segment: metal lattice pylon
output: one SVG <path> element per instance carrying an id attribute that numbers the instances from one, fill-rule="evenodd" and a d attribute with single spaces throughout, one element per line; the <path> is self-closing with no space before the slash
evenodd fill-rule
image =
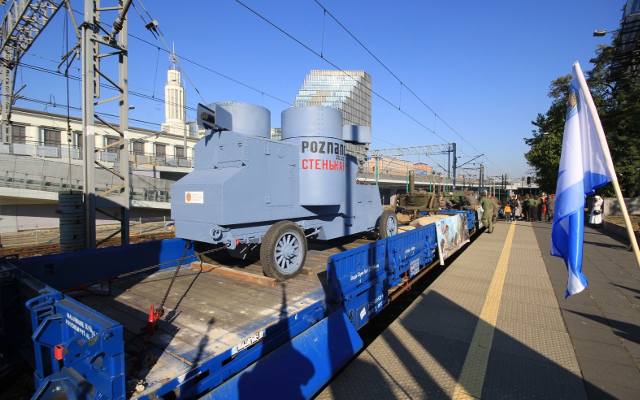
<path id="1" fill-rule="evenodd" d="M 1 103 L 0 122 L 1 129 L 0 136 L 3 143 L 10 144 L 12 140 L 11 127 L 11 110 L 15 99 L 14 90 L 16 69 L 20 60 L 47 25 L 65 1 L 45 0 L 41 1 L 29 0 L 14 0 L 7 7 L 0 29 L 0 68 L 2 99 Z"/>
<path id="2" fill-rule="evenodd" d="M 132 0 L 117 0 L 116 5 L 102 6 L 100 0 L 85 0 L 84 9 L 84 21 L 80 28 L 80 42 L 82 65 L 83 98 L 82 115 L 83 132 L 85 140 L 83 148 L 84 170 L 85 223 L 87 247 L 92 248 L 96 246 L 96 211 L 120 221 L 122 244 L 127 244 L 129 240 L 129 208 L 130 204 L 129 149 L 127 134 L 128 126 L 128 79 L 127 20 L 126 16 Z M 113 149 L 117 156 L 114 168 L 96 159 L 95 134 L 98 122 L 120 138 L 114 142 L 106 145 L 104 149 Z M 97 193 L 95 183 L 96 166 L 113 174 L 116 181 L 108 190 Z M 95 108 L 109 103 L 117 103 L 119 112 L 119 126 L 110 123 L 100 117 Z M 116 91 L 116 95 L 106 98 L 100 89 L 101 78 L 105 80 Z M 101 66 L 110 61 L 117 65 L 117 78 L 111 78 L 106 69 Z M 120 217 L 106 212 L 103 208 L 120 209 Z M 110 28 L 105 22 L 109 16 L 113 21 Z"/>

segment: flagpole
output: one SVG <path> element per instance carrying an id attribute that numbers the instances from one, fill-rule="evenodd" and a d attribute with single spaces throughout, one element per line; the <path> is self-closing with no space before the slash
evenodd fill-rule
<path id="1" fill-rule="evenodd" d="M 593 100 L 579 63 L 575 62 L 573 65 L 574 71 L 585 97 L 589 109 L 594 120 L 594 124 L 597 132 L 599 141 L 604 152 L 607 167 L 610 172 L 612 184 L 625 221 L 626 228 L 636 260 L 637 265 L 640 267 L 640 252 L 631 221 L 617 178 L 604 132 L 595 104 Z"/>

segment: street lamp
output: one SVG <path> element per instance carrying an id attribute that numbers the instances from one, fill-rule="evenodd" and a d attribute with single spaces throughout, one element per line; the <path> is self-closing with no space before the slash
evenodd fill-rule
<path id="1" fill-rule="evenodd" d="M 593 31 L 593 36 L 596 37 L 603 37 L 610 33 L 618 32 L 620 29 L 613 30 L 597 29 Z"/>

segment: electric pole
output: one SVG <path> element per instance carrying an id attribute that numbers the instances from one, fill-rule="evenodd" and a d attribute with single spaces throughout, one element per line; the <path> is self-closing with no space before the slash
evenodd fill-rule
<path id="1" fill-rule="evenodd" d="M 457 190 L 456 189 L 457 177 L 457 158 L 456 143 L 454 142 L 455 143 L 451 143 L 451 148 L 453 160 L 452 166 L 453 178 L 452 182 L 453 186 L 453 191 Z"/>
<path id="2" fill-rule="evenodd" d="M 63 4 L 68 4 L 67 1 L 55 0 L 13 0 L 6 9 L 0 31 L 0 85 L 2 93 L 2 98 L 0 102 L 0 144 L 11 144 L 12 140 L 11 111 L 16 98 L 15 87 L 15 76 L 17 67 L 22 57 L 28 50 Z"/>
<path id="3" fill-rule="evenodd" d="M 87 248 L 96 248 L 96 211 L 120 222 L 121 244 L 129 244 L 129 212 L 130 198 L 129 175 L 129 154 L 127 134 L 128 126 L 128 55 L 127 43 L 128 35 L 127 13 L 132 0 L 118 0 L 118 5 L 110 7 L 101 6 L 101 0 L 84 0 L 84 22 L 81 26 L 82 79 L 83 85 L 82 96 L 83 154 L 85 225 L 85 243 Z M 118 140 L 105 146 L 104 150 L 114 149 L 117 157 L 113 168 L 96 159 L 95 138 L 97 121 L 119 136 Z M 119 112 L 119 126 L 115 126 L 101 118 L 94 108 L 98 106 L 117 101 Z M 101 169 L 110 173 L 117 178 L 116 182 L 107 190 L 96 193 L 95 176 L 96 166 Z M 117 90 L 116 96 L 106 97 L 102 96 L 100 85 L 102 78 Z M 117 12 L 109 32 L 105 28 L 106 14 L 110 12 Z M 115 59 L 116 68 L 102 68 L 107 62 Z M 107 208 L 120 210 L 119 216 L 108 213 Z M 117 78 L 111 78 L 107 75 L 112 73 L 117 70 Z"/>

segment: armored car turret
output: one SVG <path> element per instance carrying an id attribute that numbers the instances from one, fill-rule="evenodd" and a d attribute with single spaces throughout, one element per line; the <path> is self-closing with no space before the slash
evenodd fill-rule
<path id="1" fill-rule="evenodd" d="M 194 170 L 174 184 L 172 191 L 172 213 L 178 237 L 225 248 L 233 255 L 243 257 L 253 248 L 260 247 L 260 258 L 265 274 L 280 280 L 288 279 L 301 271 L 306 256 L 307 239 L 328 240 L 363 232 L 375 232 L 384 237 L 395 234 L 397 225 L 395 214 L 383 211 L 377 185 L 357 184 L 357 159 L 346 152 L 346 143 L 366 143 L 371 138 L 367 127 L 343 126 L 340 111 L 326 107 L 292 107 L 281 112 L 282 140 L 270 140 L 270 112 L 262 107 L 245 103 L 225 102 L 198 107 L 198 123 L 206 129 L 205 137 L 194 147 Z"/>

